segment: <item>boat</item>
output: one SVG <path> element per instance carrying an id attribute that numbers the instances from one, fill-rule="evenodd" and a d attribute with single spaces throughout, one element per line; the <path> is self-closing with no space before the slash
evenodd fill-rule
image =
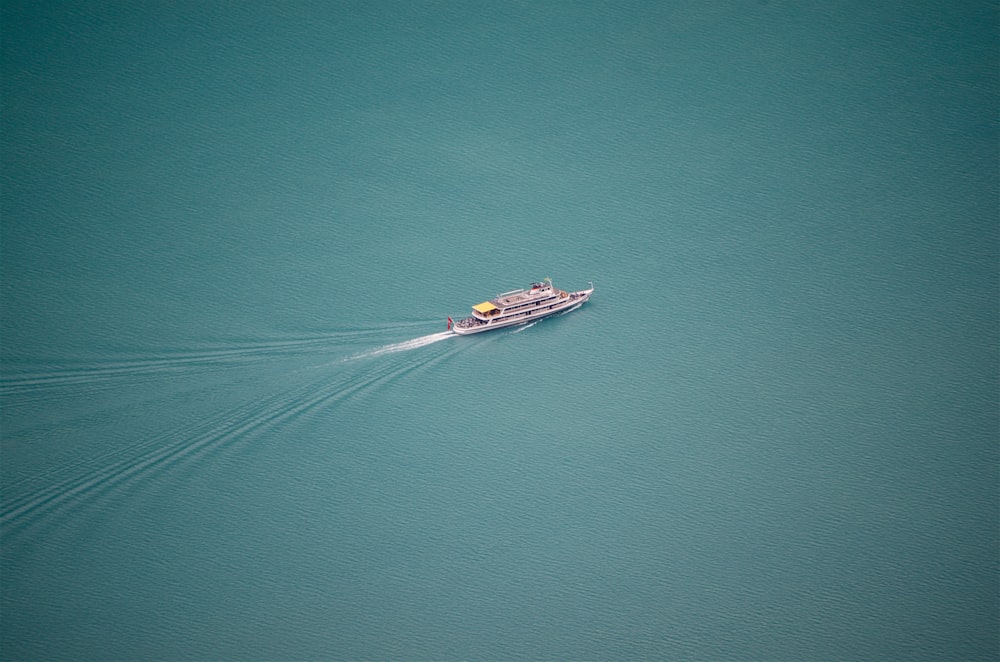
<path id="1" fill-rule="evenodd" d="M 512 290 L 498 295 L 494 298 L 472 306 L 472 315 L 454 323 L 453 329 L 456 334 L 463 335 L 478 333 L 495 329 L 524 324 L 555 314 L 573 309 L 589 299 L 594 290 L 593 282 L 588 289 L 571 292 L 555 288 L 551 285 L 551 280 L 546 278 L 543 282 L 532 283 L 529 288 Z M 449 328 L 452 328 L 452 319 L 448 317 Z"/>

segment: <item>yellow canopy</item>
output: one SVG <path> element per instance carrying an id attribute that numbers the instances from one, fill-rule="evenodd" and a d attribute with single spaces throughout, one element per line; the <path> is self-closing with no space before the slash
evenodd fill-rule
<path id="1" fill-rule="evenodd" d="M 489 312 L 497 309 L 497 307 L 489 301 L 487 301 L 473 306 L 473 309 L 481 313 L 485 314 Z"/>

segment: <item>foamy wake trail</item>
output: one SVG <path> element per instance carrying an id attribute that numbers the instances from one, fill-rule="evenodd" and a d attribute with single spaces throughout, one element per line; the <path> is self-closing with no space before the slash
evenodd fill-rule
<path id="1" fill-rule="evenodd" d="M 387 382 L 443 359 L 449 352 L 436 356 L 419 354 L 352 367 L 288 389 L 276 389 L 268 394 L 260 394 L 232 408 L 220 410 L 207 417 L 155 435 L 92 460 L 58 467 L 47 473 L 17 482 L 22 494 L 11 494 L 9 486 L 0 509 L 0 525 L 8 542 L 17 530 L 19 537 L 38 526 L 59 522 L 59 518 L 75 516 L 87 505 L 99 504 L 104 511 L 121 506 L 145 484 L 204 461 L 209 456 L 225 452 L 230 453 L 277 428 L 339 401 L 358 396 Z M 419 348 L 456 335 L 451 332 L 442 332 L 380 347 L 358 356 L 373 356 Z"/>
<path id="2" fill-rule="evenodd" d="M 445 331 L 424 336 L 384 346 L 348 357 L 343 361 L 351 361 L 365 358 L 369 358 L 387 354 L 412 350 L 432 344 L 456 336 L 455 332 L 449 331 Z"/>

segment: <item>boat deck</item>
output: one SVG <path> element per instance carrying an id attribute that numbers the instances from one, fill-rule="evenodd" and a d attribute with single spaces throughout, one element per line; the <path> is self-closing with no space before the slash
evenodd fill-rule
<path id="1" fill-rule="evenodd" d="M 491 301 L 502 308 L 509 307 L 517 304 L 551 296 L 557 292 L 551 286 L 541 288 L 529 291 L 523 290 L 517 290 L 499 295 Z"/>
<path id="2" fill-rule="evenodd" d="M 522 324 L 560 312 L 573 309 L 588 300 L 593 290 L 593 285 L 590 289 L 569 292 L 552 287 L 550 284 L 532 283 L 531 289 L 519 289 L 500 294 L 491 300 L 472 307 L 473 315 L 460 320 L 454 324 L 455 332 L 461 335 Z"/>

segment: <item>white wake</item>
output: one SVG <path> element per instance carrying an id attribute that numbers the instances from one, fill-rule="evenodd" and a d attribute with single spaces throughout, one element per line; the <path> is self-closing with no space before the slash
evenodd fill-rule
<path id="1" fill-rule="evenodd" d="M 374 357 L 392 353 L 407 351 L 426 346 L 456 336 L 454 332 L 449 330 L 403 341 L 398 343 L 390 344 L 354 355 L 345 360 L 355 360 Z"/>

